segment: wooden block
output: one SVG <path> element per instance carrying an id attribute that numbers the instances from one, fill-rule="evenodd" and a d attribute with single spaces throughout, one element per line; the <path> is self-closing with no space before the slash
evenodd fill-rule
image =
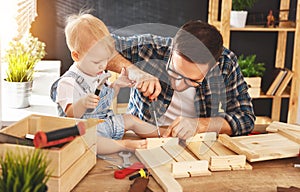
<path id="1" fill-rule="evenodd" d="M 151 174 L 162 188 L 167 192 L 181 192 L 183 191 L 182 187 L 174 178 L 171 172 L 171 165 L 174 160 L 160 147 L 155 147 L 157 148 L 147 149 L 138 149 L 134 152 L 138 158 L 146 167 L 150 172 Z"/>
<path id="2" fill-rule="evenodd" d="M 195 161 L 191 161 L 173 162 L 172 165 L 172 173 L 174 177 L 174 178 L 191 177 L 196 176 L 200 176 L 211 175 L 211 173 L 208 169 L 208 161 L 204 160 L 197 160 Z"/>
<path id="3" fill-rule="evenodd" d="M 171 137 L 167 137 L 169 138 L 148 138 L 146 139 L 147 143 L 147 149 L 157 148 L 158 147 L 166 145 L 178 145 L 179 141 L 179 139 L 177 138 Z"/>
<path id="4" fill-rule="evenodd" d="M 196 135 L 192 137 L 187 139 L 186 142 L 187 143 L 191 142 L 206 141 L 216 141 L 217 135 L 217 133 L 215 132 L 204 132 L 206 133 L 202 133 L 196 134 Z"/>
<path id="5" fill-rule="evenodd" d="M 197 160 L 196 158 L 192 156 L 189 152 L 185 150 L 185 148 L 179 145 L 165 145 L 161 147 L 174 159 L 178 162 L 181 161 L 192 161 Z"/>

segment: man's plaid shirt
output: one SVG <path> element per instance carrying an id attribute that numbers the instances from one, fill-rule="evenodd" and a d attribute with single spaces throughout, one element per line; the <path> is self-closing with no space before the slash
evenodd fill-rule
<path id="1" fill-rule="evenodd" d="M 219 59 L 217 64 L 208 72 L 203 82 L 201 87 L 196 88 L 196 94 L 194 100 L 195 109 L 198 117 L 223 117 L 230 124 L 232 131 L 232 135 L 244 135 L 250 133 L 254 126 L 255 117 L 250 97 L 247 91 L 248 88 L 241 73 L 240 68 L 237 63 L 237 58 L 235 54 L 224 47 L 222 55 Z M 169 78 L 166 69 L 166 65 L 169 57 L 172 44 L 172 38 L 168 37 L 164 37 L 147 34 L 125 37 L 114 35 L 111 35 L 115 38 L 117 51 L 142 70 L 151 74 L 159 79 L 161 84 L 162 90 L 158 98 L 157 115 L 159 119 L 166 111 L 171 102 L 174 90 L 170 87 Z M 133 88 L 130 95 L 128 110 L 131 114 L 138 116 L 141 119 L 149 122 L 154 123 L 154 119 L 149 111 L 150 103 L 148 99 L 138 92 L 138 90 Z"/>

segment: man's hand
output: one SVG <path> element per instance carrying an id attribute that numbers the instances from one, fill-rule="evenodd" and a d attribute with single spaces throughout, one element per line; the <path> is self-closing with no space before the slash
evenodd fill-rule
<path id="1" fill-rule="evenodd" d="M 81 98 L 78 102 L 80 102 L 82 106 L 86 109 L 92 109 L 96 108 L 100 99 L 100 97 L 92 93 L 91 93 L 87 95 L 86 96 Z"/>
<path id="2" fill-rule="evenodd" d="M 190 118 L 179 116 L 181 117 L 177 117 L 168 128 L 163 135 L 163 137 L 169 137 L 169 136 L 173 137 L 177 137 L 184 140 L 188 139 L 188 138 L 193 136 L 198 133 L 199 127 L 199 123 L 198 118 Z"/>
<path id="3" fill-rule="evenodd" d="M 157 98 L 161 91 L 161 87 L 158 78 L 155 77 L 139 69 L 139 68 L 132 64 L 133 65 L 128 66 L 126 69 L 128 77 L 130 80 L 134 80 L 136 83 L 136 88 L 141 92 L 142 92 L 145 97 L 149 97 L 150 100 L 153 100 Z"/>

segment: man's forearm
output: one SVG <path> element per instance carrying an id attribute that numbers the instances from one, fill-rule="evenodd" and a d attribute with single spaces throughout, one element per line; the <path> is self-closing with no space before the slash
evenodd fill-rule
<path id="1" fill-rule="evenodd" d="M 120 73 L 122 68 L 125 67 L 125 68 L 131 65 L 132 65 L 132 63 L 126 59 L 120 54 L 117 54 L 114 58 L 110 60 L 107 66 L 107 70 L 114 71 L 112 72 Z"/>
<path id="2" fill-rule="evenodd" d="M 204 132 L 216 132 L 220 134 L 225 134 L 232 135 L 232 131 L 230 126 L 229 124 L 224 118 L 220 117 L 211 117 L 209 118 L 199 118 L 198 129 L 198 131 L 199 133 Z"/>

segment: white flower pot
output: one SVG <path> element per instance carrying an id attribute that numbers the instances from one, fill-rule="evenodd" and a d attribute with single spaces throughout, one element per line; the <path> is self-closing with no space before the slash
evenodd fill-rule
<path id="1" fill-rule="evenodd" d="M 241 28 L 245 27 L 247 17 L 247 13 L 249 12 L 245 11 L 233 11 L 232 9 L 230 16 L 230 26 L 232 27 Z"/>
<path id="2" fill-rule="evenodd" d="M 260 96 L 261 88 L 261 79 L 263 78 L 259 77 L 244 77 L 245 82 L 247 83 L 249 88 L 248 91 L 249 95 L 254 98 L 254 97 L 258 97 Z"/>
<path id="3" fill-rule="evenodd" d="M 31 97 L 32 87 L 32 81 L 30 82 L 10 82 L 4 81 L 4 87 L 5 93 L 3 93 L 8 95 L 7 99 L 8 98 L 9 100 L 7 101 L 8 106 L 12 108 L 25 108 L 30 106 L 29 101 L 30 95 Z"/>

